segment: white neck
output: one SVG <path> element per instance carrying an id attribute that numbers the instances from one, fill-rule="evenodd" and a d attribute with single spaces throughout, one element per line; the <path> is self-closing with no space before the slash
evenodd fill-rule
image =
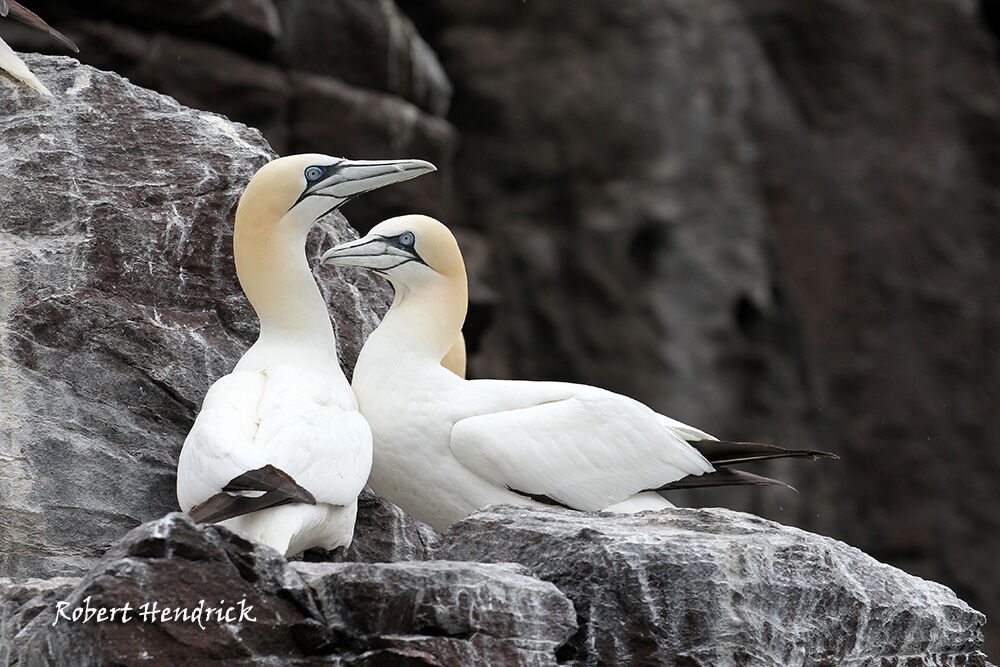
<path id="1" fill-rule="evenodd" d="M 464 273 L 459 277 L 449 278 L 439 274 L 429 276 L 415 289 L 394 281 L 395 298 L 392 305 L 379 326 L 368 339 L 359 357 L 357 373 L 366 371 L 369 365 L 382 364 L 391 359 L 394 365 L 416 363 L 439 367 L 442 359 L 455 343 L 465 319 L 468 300 L 466 279 Z"/>

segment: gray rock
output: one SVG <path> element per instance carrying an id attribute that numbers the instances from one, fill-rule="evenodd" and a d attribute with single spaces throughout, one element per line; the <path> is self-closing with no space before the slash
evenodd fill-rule
<path id="1" fill-rule="evenodd" d="M 0 579 L 0 664 L 35 665 L 63 664 L 83 667 L 151 661 L 155 664 L 333 664 L 352 665 L 389 664 L 472 665 L 556 665 L 555 652 L 576 630 L 575 613 L 569 599 L 550 583 L 534 579 L 522 565 L 436 562 L 381 564 L 347 563 L 289 563 L 276 552 L 217 526 L 198 526 L 179 511 L 134 529 L 112 547 L 91 572 L 81 579 L 34 580 L 20 583 Z M 224 621 L 206 612 L 195 618 L 194 610 L 207 607 L 236 610 Z M 100 610 L 119 609 L 115 620 L 93 616 Z"/>
<path id="2" fill-rule="evenodd" d="M 269 660 L 299 660 L 332 650 L 334 636 L 324 622 L 310 590 L 277 552 L 216 526 L 196 526 L 187 515 L 176 512 L 132 530 L 104 556 L 96 567 L 65 596 L 65 608 L 47 605 L 16 635 L 11 653 L 18 665 L 72 665 L 82 667 L 153 660 L 157 664 L 199 663 L 208 661 L 258 663 Z M 128 603 L 131 610 L 118 612 L 116 621 L 83 616 L 87 611 L 122 609 Z M 234 611 L 222 620 L 205 611 L 198 619 L 193 614 L 199 606 Z M 179 609 L 189 610 L 186 618 L 176 616 Z"/>
<path id="3" fill-rule="evenodd" d="M 555 665 L 555 652 L 577 629 L 572 603 L 552 584 L 535 579 L 520 565 L 434 561 L 384 564 L 343 563 L 293 563 L 293 567 L 313 589 L 330 628 L 356 638 L 370 638 L 373 646 L 430 653 L 442 664 L 485 665 Z"/>
<path id="4" fill-rule="evenodd" d="M 628 516 L 500 507 L 484 510 L 452 526 L 436 554 L 441 558 L 490 562 L 519 562 L 536 576 L 553 583 L 574 602 L 580 629 L 558 656 L 577 664 L 749 664 L 782 665 L 828 664 L 847 665 L 984 665 L 982 626 L 986 619 L 943 586 L 908 575 L 837 541 L 752 516 L 721 509 L 680 509 Z"/>
<path id="5" fill-rule="evenodd" d="M 411 22 L 398 8 L 393 0 L 340 0 L 336 2 L 321 0 L 279 0 L 278 5 L 282 20 L 283 30 L 279 46 L 279 60 L 286 68 L 331 76 L 353 85 L 394 94 L 437 116 L 444 116 L 450 104 L 451 85 L 436 55 L 419 35 Z"/>
<path id="6" fill-rule="evenodd" d="M 0 665 L 9 665 L 13 659 L 11 648 L 16 640 L 17 634 L 30 622 L 41 613 L 54 609 L 57 602 L 64 600 L 80 582 L 80 578 L 68 577 L 55 577 L 51 579 L 39 579 L 35 578 L 17 581 L 7 578 L 0 578 Z"/>
<path id="7" fill-rule="evenodd" d="M 358 497 L 358 511 L 352 543 L 347 549 L 339 548 L 331 552 L 318 548 L 311 549 L 303 554 L 303 560 L 323 562 L 355 562 L 380 563 L 429 559 L 434 546 L 440 541 L 441 535 L 428 525 L 407 515 L 398 507 L 382 498 L 366 487 Z"/>
<path id="8" fill-rule="evenodd" d="M 19 577 L 83 574 L 124 531 L 176 507 L 174 476 L 177 454 L 208 385 L 229 370 L 256 336 L 257 322 L 236 281 L 231 252 L 232 218 L 237 200 L 250 177 L 273 154 L 258 132 L 214 114 L 187 109 L 173 100 L 67 58 L 25 56 L 29 65 L 56 95 L 46 101 L 0 78 L 0 347 L 0 507 L 0 574 Z M 351 369 L 361 344 L 387 305 L 385 288 L 360 272 L 350 272 L 346 280 L 326 269 L 316 276 L 329 301 L 344 369 Z M 311 235 L 307 252 L 312 259 L 326 246 L 354 237 L 355 233 L 337 213 Z"/>

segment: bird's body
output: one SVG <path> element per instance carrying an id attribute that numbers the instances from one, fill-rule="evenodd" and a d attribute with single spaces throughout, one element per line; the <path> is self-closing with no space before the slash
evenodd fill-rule
<path id="1" fill-rule="evenodd" d="M 464 379 L 440 365 L 463 322 L 467 305 L 466 276 L 456 241 L 442 224 L 422 216 L 405 216 L 380 223 L 364 239 L 336 247 L 324 254 L 324 262 L 370 268 L 392 280 L 396 295 L 394 303 L 361 352 L 351 384 L 375 436 L 371 488 L 411 514 L 441 530 L 478 509 L 493 504 L 539 505 L 554 504 L 578 510 L 630 512 L 671 506 L 656 491 L 687 479 L 701 480 L 693 485 L 712 485 L 711 478 L 720 474 L 732 483 L 760 483 L 767 478 L 718 470 L 692 443 L 712 443 L 739 448 L 737 443 L 719 443 L 706 433 L 659 414 L 636 400 L 598 388 L 570 383 Z M 752 459 L 817 454 L 746 445 Z"/>
<path id="2" fill-rule="evenodd" d="M 317 218 L 359 193 L 418 174 L 397 168 L 400 163 L 350 162 L 317 154 L 283 158 L 264 166 L 251 181 L 239 204 L 234 232 L 234 255 L 239 281 L 260 319 L 260 336 L 230 374 L 216 381 L 207 393 L 200 412 L 184 444 L 178 463 L 178 500 L 182 509 L 200 521 L 221 522 L 289 556 L 315 545 L 330 549 L 351 543 L 358 495 L 364 487 L 371 466 L 372 436 L 366 421 L 358 411 L 356 399 L 339 365 L 333 326 L 304 254 L 306 235 Z M 433 168 L 425 163 L 419 163 L 420 174 Z"/>
<path id="3" fill-rule="evenodd" d="M 50 26 L 42 19 L 15 0 L 0 0 L 0 16 L 14 18 L 28 25 L 45 32 L 74 52 L 80 51 L 75 44 L 64 35 Z M 0 39 L 0 68 L 32 89 L 45 96 L 51 96 L 51 93 L 7 43 Z"/>
<path id="4" fill-rule="evenodd" d="M 271 465 L 283 471 L 315 496 L 316 504 L 296 503 L 263 509 L 220 522 L 284 553 L 295 553 L 315 545 L 330 549 L 349 543 L 353 530 L 357 495 L 364 486 L 370 465 L 371 433 L 350 390 L 339 369 L 316 361 L 310 366 L 292 363 L 266 363 L 250 370 L 242 361 L 235 371 L 217 381 L 206 395 L 202 409 L 185 443 L 178 465 L 178 499 L 185 512 L 217 493 L 233 479 L 246 472 Z"/>

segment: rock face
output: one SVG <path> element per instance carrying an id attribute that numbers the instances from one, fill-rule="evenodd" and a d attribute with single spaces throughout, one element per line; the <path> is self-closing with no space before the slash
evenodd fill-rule
<path id="1" fill-rule="evenodd" d="M 503 507 L 485 510 L 451 527 L 437 553 L 438 557 L 489 562 L 518 562 L 568 595 L 576 607 L 580 630 L 559 652 L 560 659 L 579 664 L 760 664 L 773 665 L 814 664 L 947 665 L 984 664 L 982 627 L 986 619 L 943 586 L 908 575 L 842 543 L 748 515 L 724 510 L 673 510 L 629 516 L 585 514 Z"/>
<path id="2" fill-rule="evenodd" d="M 328 624 L 336 632 L 367 639 L 367 644 L 388 659 L 394 656 L 425 656 L 442 665 L 556 665 L 555 652 L 577 629 L 573 604 L 552 584 L 533 578 L 525 567 L 511 564 L 456 563 L 436 561 L 386 564 L 330 563 L 297 563 L 293 567 L 313 589 Z"/>
<path id="3" fill-rule="evenodd" d="M 269 659 L 297 659 L 328 650 L 335 637 L 324 622 L 310 590 L 277 552 L 215 527 L 198 528 L 185 514 L 175 513 L 131 531 L 105 555 L 92 572 L 82 579 L 64 599 L 65 606 L 48 605 L 14 636 L 11 654 L 19 665 L 71 664 L 76 665 L 132 664 L 153 657 L 162 664 L 207 661 L 261 661 Z M 86 610 L 119 609 L 117 620 L 86 618 Z M 205 610 L 199 618 L 194 615 L 202 600 L 201 609 L 224 609 L 222 617 Z M 191 610 L 188 617 L 177 617 L 177 609 Z M 132 611 L 124 611 L 127 602 Z"/>
<path id="4" fill-rule="evenodd" d="M 70 664 L 82 667 L 153 660 L 158 664 L 202 663 L 375 665 L 379 664 L 478 665 L 555 665 L 555 651 L 576 629 L 574 606 L 554 585 L 534 578 L 521 565 L 438 562 L 382 564 L 340 563 L 289 563 L 268 547 L 256 545 L 218 526 L 198 527 L 185 514 L 175 513 L 134 529 L 112 548 L 86 577 L 14 584 L 0 579 L 0 664 L 36 665 Z M 127 602 L 131 610 L 117 612 L 117 621 L 86 619 L 87 610 L 124 609 Z M 195 618 L 195 609 L 211 607 L 235 610 L 225 622 L 208 611 Z"/>
<path id="5" fill-rule="evenodd" d="M 453 526 L 432 555 L 446 560 L 373 563 L 288 562 L 276 553 L 217 526 L 197 526 L 184 514 L 174 513 L 136 528 L 115 544 L 86 577 L 18 582 L 0 579 L 0 663 L 16 665 L 174 663 L 383 665 L 388 664 L 438 665 L 673 664 L 698 665 L 987 665 L 981 650 L 983 617 L 941 585 L 917 579 L 833 540 L 728 510 L 671 510 L 628 517 L 502 507 L 487 509 Z M 86 621 L 87 610 L 123 608 L 130 604 L 129 620 Z M 209 614 L 193 616 L 200 605 L 235 610 L 227 623 Z"/>
<path id="6" fill-rule="evenodd" d="M 174 476 L 177 454 L 208 385 L 231 368 L 256 336 L 256 319 L 237 283 L 231 252 L 232 218 L 239 195 L 255 170 L 273 155 L 258 132 L 211 113 L 186 109 L 172 100 L 66 58 L 26 57 L 26 61 L 57 96 L 47 102 L 0 79 L 0 178 L 4 194 L 0 202 L 0 459 L 0 573 L 16 577 L 82 574 L 123 532 L 176 506 Z M 326 269 L 316 276 L 331 305 L 342 362 L 350 370 L 362 343 L 385 307 L 385 291 L 360 272 L 352 272 L 349 283 Z M 311 236 L 308 255 L 355 235 L 339 213 Z"/>
<path id="7" fill-rule="evenodd" d="M 442 119 L 450 103 L 451 86 L 437 58 L 392 0 L 225 0 L 169 2 L 100 0 L 88 4 L 85 13 L 71 3 L 53 2 L 44 8 L 45 18 L 76 40 L 85 63 L 127 76 L 132 82 L 172 96 L 187 106 L 215 111 L 259 129 L 278 154 L 317 152 L 359 158 L 419 158 L 431 161 L 440 169 L 433 179 L 417 179 L 385 191 L 381 198 L 362 198 L 346 206 L 347 215 L 362 230 L 393 214 L 419 212 L 446 216 L 450 200 L 450 167 L 457 139 L 452 127 Z M 18 50 L 63 53 L 43 34 L 5 22 L 5 38 Z"/>

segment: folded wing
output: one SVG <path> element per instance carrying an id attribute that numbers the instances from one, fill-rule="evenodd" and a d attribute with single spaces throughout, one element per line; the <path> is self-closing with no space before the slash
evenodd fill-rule
<path id="1" fill-rule="evenodd" d="M 455 458 L 481 478 L 524 495 L 547 498 L 575 509 L 594 511 L 622 501 L 640 491 L 658 488 L 688 476 L 711 472 L 714 468 L 703 456 L 686 442 L 685 437 L 701 432 L 663 417 L 638 401 L 597 388 L 559 383 L 533 383 L 476 381 L 469 384 L 480 404 L 498 405 L 504 408 L 456 421 L 449 443 Z M 523 394 L 531 395 L 520 407 L 512 407 Z"/>

